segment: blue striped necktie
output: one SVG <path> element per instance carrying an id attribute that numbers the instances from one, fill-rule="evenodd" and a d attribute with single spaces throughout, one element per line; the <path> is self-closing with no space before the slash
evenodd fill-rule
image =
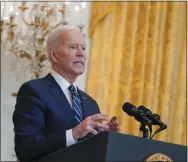
<path id="1" fill-rule="evenodd" d="M 81 108 L 81 101 L 79 95 L 76 90 L 75 86 L 74 85 L 70 85 L 69 88 L 69 90 L 72 96 L 72 101 L 73 105 L 72 103 L 74 115 L 78 125 L 79 124 L 82 122 L 83 118 L 83 114 Z"/>

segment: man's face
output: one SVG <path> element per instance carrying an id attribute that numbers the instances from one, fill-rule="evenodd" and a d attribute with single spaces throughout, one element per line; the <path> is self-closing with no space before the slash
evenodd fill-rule
<path id="1" fill-rule="evenodd" d="M 70 75 L 77 76 L 81 75 L 84 71 L 85 70 L 86 58 L 87 58 L 85 50 L 86 50 L 85 40 L 83 35 L 80 31 L 76 30 L 71 30 L 64 33 L 63 32 L 60 36 L 60 39 L 59 44 L 55 51 L 55 57 L 57 61 L 56 63 L 58 68 L 61 68 L 58 70 L 60 70 L 69 74 Z"/>

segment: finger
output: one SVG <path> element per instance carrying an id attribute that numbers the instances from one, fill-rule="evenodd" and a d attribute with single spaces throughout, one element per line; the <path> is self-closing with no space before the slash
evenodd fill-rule
<path id="1" fill-rule="evenodd" d="M 89 132 L 95 135 L 99 133 L 93 128 L 89 126 L 87 130 L 88 130 L 88 134 Z"/>
<path id="2" fill-rule="evenodd" d="M 120 130 L 120 128 L 118 127 L 114 127 L 116 128 L 110 128 L 110 132 L 111 131 L 119 132 Z"/>
<path id="3" fill-rule="evenodd" d="M 120 131 L 120 127 L 118 127 L 120 126 L 116 127 L 116 131 L 120 132 L 118 131 Z"/>
<path id="4" fill-rule="evenodd" d="M 108 115 L 102 113 L 98 113 L 98 114 L 91 115 L 94 116 L 104 116 L 108 117 Z"/>
<path id="5" fill-rule="evenodd" d="M 115 115 L 114 118 L 113 116 L 109 122 L 109 125 L 119 125 L 119 122 L 117 117 Z"/>
<path id="6" fill-rule="evenodd" d="M 113 124 L 115 120 L 115 117 L 112 117 L 108 123 L 109 124 Z"/>
<path id="7" fill-rule="evenodd" d="M 109 119 L 108 115 L 104 114 L 96 114 L 92 116 L 94 117 L 92 118 L 105 118 Z"/>
<path id="8" fill-rule="evenodd" d="M 118 127 L 120 125 L 118 120 L 117 122 L 116 120 L 115 126 Z"/>
<path id="9" fill-rule="evenodd" d="M 117 126 L 119 126 L 119 121 L 115 121 L 110 124 L 110 125 Z"/>
<path id="10" fill-rule="evenodd" d="M 118 118 L 115 116 L 112 117 L 113 120 L 117 120 Z"/>
<path id="11" fill-rule="evenodd" d="M 118 120 L 116 120 L 115 123 L 117 125 L 119 125 L 120 124 Z"/>
<path id="12" fill-rule="evenodd" d="M 116 128 L 116 131 L 120 131 L 120 127 L 118 125 Z"/>
<path id="13" fill-rule="evenodd" d="M 97 114 L 92 116 L 92 120 L 97 121 L 105 121 L 106 119 L 106 121 L 110 120 L 108 116 L 103 114 Z"/>
<path id="14" fill-rule="evenodd" d="M 111 119 L 112 122 L 115 122 L 119 119 L 115 116 L 113 116 Z"/>
<path id="15" fill-rule="evenodd" d="M 109 128 L 99 128 L 99 132 L 105 131 L 109 131 Z"/>
<path id="16" fill-rule="evenodd" d="M 94 127 L 99 129 L 100 128 L 108 129 L 109 127 L 109 125 L 98 122 L 92 122 L 92 126 L 94 126 Z"/>

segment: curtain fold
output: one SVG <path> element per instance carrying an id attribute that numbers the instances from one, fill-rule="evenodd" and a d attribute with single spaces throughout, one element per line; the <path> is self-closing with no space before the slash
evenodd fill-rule
<path id="1" fill-rule="evenodd" d="M 186 11 L 187 9 L 186 2 L 99 2 L 93 2 L 91 18 L 90 35 L 92 39 L 88 76 L 86 86 L 86 90 L 92 97 L 96 99 L 102 112 L 111 116 L 116 115 L 120 120 L 121 128 L 121 132 L 133 135 L 142 136 L 142 134 L 139 130 L 140 125 L 135 119 L 123 113 L 122 108 L 123 103 L 130 102 L 136 106 L 143 105 L 149 108 L 154 112 L 160 114 L 162 121 L 168 125 L 168 129 L 156 135 L 154 139 L 186 145 L 186 42 Z"/>
<path id="2" fill-rule="evenodd" d="M 91 37 L 91 35 L 92 35 L 95 28 L 99 21 L 102 19 L 115 7 L 116 3 L 117 2 L 110 3 L 112 2 L 96 2 L 98 3 L 93 3 L 92 6 L 91 11 L 91 15 L 92 19 L 89 30 L 89 37 Z"/>

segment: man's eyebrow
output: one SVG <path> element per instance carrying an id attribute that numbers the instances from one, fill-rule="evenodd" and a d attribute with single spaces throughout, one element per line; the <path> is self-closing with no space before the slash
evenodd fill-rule
<path id="1" fill-rule="evenodd" d="M 69 42 L 66 43 L 69 45 L 79 45 L 77 43 Z M 79 44 L 82 46 L 86 46 L 86 44 Z"/>

